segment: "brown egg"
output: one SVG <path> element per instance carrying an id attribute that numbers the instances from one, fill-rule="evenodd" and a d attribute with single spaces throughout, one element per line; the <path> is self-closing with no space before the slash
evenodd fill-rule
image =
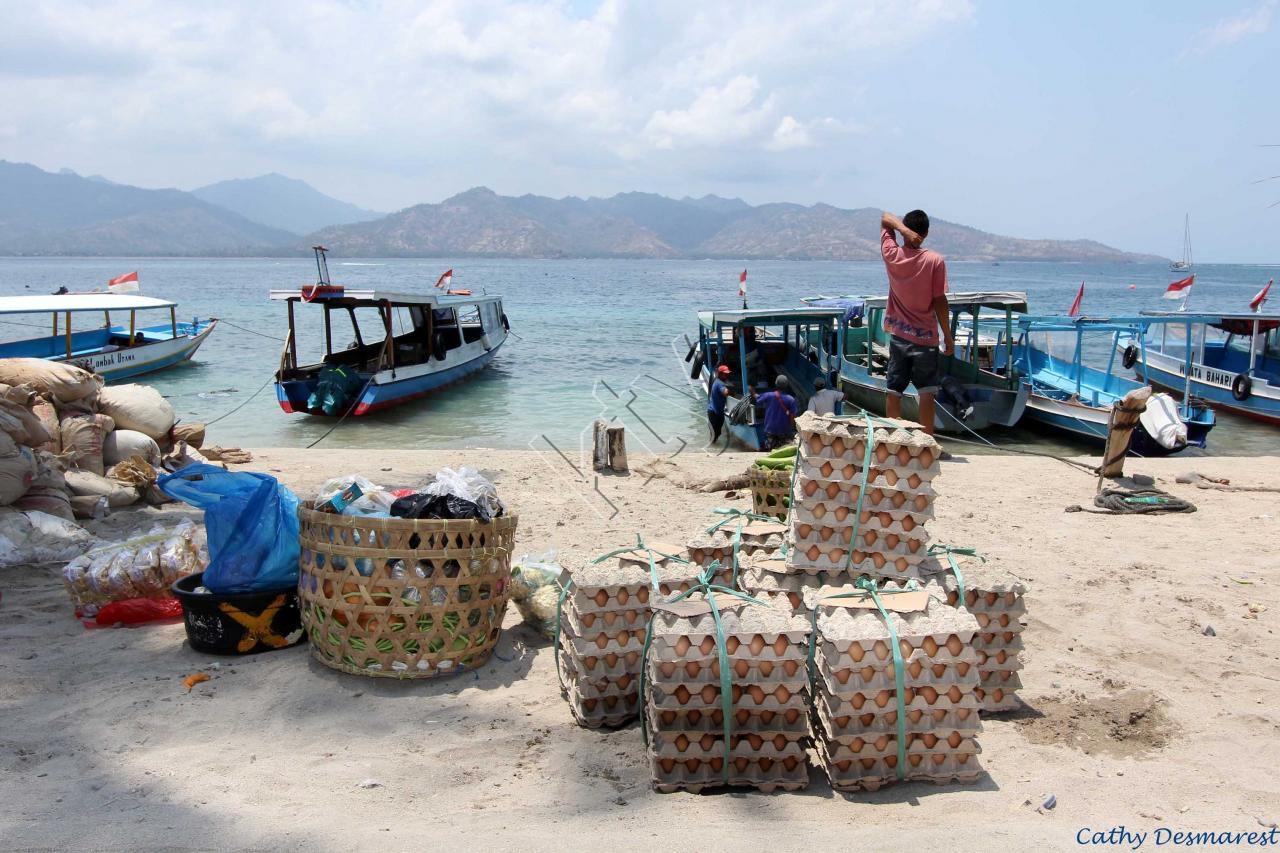
<path id="1" fill-rule="evenodd" d="M 617 593 L 616 600 L 621 605 L 625 604 L 630 599 L 630 594 L 626 587 L 620 587 Z"/>
<path id="2" fill-rule="evenodd" d="M 810 560 L 816 560 L 821 552 L 816 544 L 811 546 L 805 553 Z"/>
<path id="3" fill-rule="evenodd" d="M 905 466 L 909 464 L 911 460 L 911 454 L 909 449 L 904 446 L 897 451 L 896 456 L 897 461 L 900 466 Z"/>
<path id="4" fill-rule="evenodd" d="M 901 521 L 903 531 L 909 532 L 913 530 L 917 525 L 914 519 L 909 515 L 905 515 Z"/>
<path id="5" fill-rule="evenodd" d="M 690 640 L 686 637 L 680 637 L 675 644 L 675 651 L 678 656 L 684 656 L 687 652 L 691 645 Z"/>
<path id="6" fill-rule="evenodd" d="M 740 646 L 740 640 L 735 636 L 730 636 L 725 639 L 725 649 L 728 654 L 735 654 Z"/>
<path id="7" fill-rule="evenodd" d="M 641 587 L 636 594 L 636 599 L 643 604 L 649 600 L 649 587 Z"/>
<path id="8" fill-rule="evenodd" d="M 717 696 L 717 689 L 710 685 L 705 685 L 700 692 L 700 697 L 704 702 L 709 703 L 715 700 Z"/>
<path id="9" fill-rule="evenodd" d="M 843 522 L 852 511 L 846 506 L 838 506 L 835 512 L 836 521 Z"/>
<path id="10" fill-rule="evenodd" d="M 673 743 L 678 752 L 685 752 L 688 747 L 690 742 L 687 736 L 683 734 L 679 734 L 675 739 Z"/>
<path id="11" fill-rule="evenodd" d="M 884 547 L 891 550 L 897 547 L 901 540 L 899 536 L 891 533 L 886 535 L 883 541 Z"/>
<path id="12" fill-rule="evenodd" d="M 863 440 L 859 439 L 853 443 L 850 449 L 853 457 L 859 460 L 863 459 L 865 455 L 865 444 Z"/>
<path id="13" fill-rule="evenodd" d="M 877 462 L 882 463 L 889 457 L 889 450 L 886 445 L 881 444 L 876 447 L 873 457 Z"/>
<path id="14" fill-rule="evenodd" d="M 824 445 L 820 436 L 816 434 L 810 436 L 808 443 L 808 447 L 812 453 L 817 454 L 822 452 Z"/>
<path id="15" fill-rule="evenodd" d="M 796 526 L 796 531 L 799 537 L 804 538 L 809 536 L 813 529 L 812 524 L 801 523 Z"/>
<path id="16" fill-rule="evenodd" d="M 829 461 L 822 464 L 819 469 L 819 473 L 825 478 L 830 476 L 834 469 L 833 465 Z"/>
<path id="17" fill-rule="evenodd" d="M 855 662 L 860 662 L 865 657 L 865 649 L 857 643 L 852 643 L 848 650 L 848 656 Z"/>
<path id="18" fill-rule="evenodd" d="M 928 636 L 923 640 L 922 647 L 927 656 L 932 657 L 937 654 L 938 647 L 937 642 L 930 636 Z"/>
<path id="19" fill-rule="evenodd" d="M 612 668 L 616 667 L 620 659 L 619 655 L 615 653 L 609 653 L 603 657 L 607 667 Z"/>
<path id="20" fill-rule="evenodd" d="M 917 489 L 923 481 L 917 474 L 913 473 L 907 478 L 908 486 L 912 489 Z"/>
<path id="21" fill-rule="evenodd" d="M 827 509 L 825 505 L 821 504 L 816 504 L 811 511 L 816 518 L 821 519 L 827 514 Z"/>
<path id="22" fill-rule="evenodd" d="M 932 464 L 934 458 L 932 450 L 928 448 L 922 448 L 918 456 L 919 464 L 922 468 L 929 468 Z"/>
<path id="23" fill-rule="evenodd" d="M 947 639 L 946 647 L 953 657 L 960 655 L 964 647 L 964 643 L 956 635 L 952 635 Z"/>
<path id="24" fill-rule="evenodd" d="M 712 637 L 708 636 L 703 639 L 699 645 L 699 649 L 702 654 L 706 655 L 716 648 L 716 640 Z"/>
<path id="25" fill-rule="evenodd" d="M 924 495 L 917 495 L 914 499 L 913 504 L 916 510 L 923 512 L 929 507 L 929 499 Z"/>
<path id="26" fill-rule="evenodd" d="M 833 456 L 838 457 L 842 456 L 844 454 L 846 447 L 845 441 L 839 437 L 835 437 L 831 442 L 831 452 Z"/>
<path id="27" fill-rule="evenodd" d="M 840 494 L 840 488 L 838 484 L 833 482 L 827 485 L 824 491 L 828 499 L 836 499 Z"/>
<path id="28" fill-rule="evenodd" d="M 785 635 L 779 635 L 771 646 L 777 656 L 781 656 L 786 653 L 789 646 L 789 641 Z"/>

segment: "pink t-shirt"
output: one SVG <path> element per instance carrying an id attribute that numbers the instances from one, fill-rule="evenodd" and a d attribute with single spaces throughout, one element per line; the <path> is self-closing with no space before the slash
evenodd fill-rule
<path id="1" fill-rule="evenodd" d="M 882 253 L 890 284 L 883 326 L 885 331 L 894 336 L 925 346 L 936 346 L 939 342 L 937 318 L 932 310 L 933 299 L 946 293 L 947 285 L 945 262 L 942 257 L 933 251 L 899 246 L 894 231 L 882 228 Z"/>

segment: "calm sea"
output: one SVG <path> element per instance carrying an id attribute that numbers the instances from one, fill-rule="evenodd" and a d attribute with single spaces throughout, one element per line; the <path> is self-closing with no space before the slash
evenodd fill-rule
<path id="1" fill-rule="evenodd" d="M 736 307 L 737 274 L 746 266 L 751 307 L 794 306 L 802 295 L 882 294 L 887 288 L 879 262 L 732 262 L 728 261 L 395 259 L 353 262 L 331 258 L 332 281 L 352 286 L 427 293 L 443 269 L 454 268 L 454 287 L 502 295 L 513 333 L 488 371 L 442 394 L 378 416 L 346 421 L 323 441 L 325 447 L 577 447 L 583 430 L 599 415 L 620 414 L 634 450 L 705 444 L 704 405 L 687 378 L 685 335 L 696 337 L 696 309 Z M 169 396 L 184 420 L 218 421 L 210 430 L 212 443 L 247 446 L 305 446 L 323 435 L 334 422 L 280 411 L 270 384 L 286 329 L 285 305 L 267 300 L 268 290 L 315 282 L 314 264 L 306 259 L 0 259 L 0 295 L 50 293 L 62 285 L 73 291 L 101 287 L 109 277 L 138 269 L 145 294 L 177 300 L 182 318 L 215 316 L 225 320 L 190 364 L 143 379 Z M 949 266 L 952 290 L 1025 290 L 1036 313 L 1065 312 L 1082 280 L 1086 282 L 1085 313 L 1126 313 L 1173 306 L 1159 297 L 1173 276 L 1163 265 L 1014 263 L 954 263 Z M 1260 266 L 1211 265 L 1198 267 L 1192 309 L 1239 311 L 1277 269 Z M 1213 454 L 1273 452 L 1276 433 L 1224 414 L 1210 439 Z M 1081 452 L 1089 447 L 1020 428 L 991 436 L 995 441 L 1023 448 Z M 47 333 L 45 318 L 18 318 L 0 325 L 4 341 Z M 302 324 L 302 352 L 314 352 L 321 341 L 319 322 Z M 298 316 L 316 321 L 320 313 L 301 307 Z"/>

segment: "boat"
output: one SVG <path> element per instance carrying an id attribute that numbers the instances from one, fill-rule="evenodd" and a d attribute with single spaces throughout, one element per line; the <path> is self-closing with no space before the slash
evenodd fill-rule
<path id="1" fill-rule="evenodd" d="M 1187 315 L 1171 315 L 1166 318 L 1122 317 L 1100 318 L 1061 316 L 1023 316 L 1018 319 L 1020 335 L 1014 350 L 1015 362 L 1030 392 L 1025 415 L 1030 420 L 1092 441 L 1106 442 L 1112 409 L 1129 392 L 1146 384 L 1123 376 L 1117 368 L 1116 341 L 1142 335 L 1144 329 L 1155 325 L 1181 323 Z M 1132 434 L 1130 451 L 1140 456 L 1165 455 L 1193 446 L 1204 447 L 1217 418 L 1212 408 L 1199 399 L 1185 397 L 1179 407 L 1154 397 Z M 1086 365 L 1086 341 L 1090 352 L 1109 352 L 1106 370 Z M 1161 422 L 1166 412 L 1182 425 Z M 1099 338 L 1110 338 L 1110 347 L 1098 342 Z M 1065 346 L 1059 340 L 1062 335 L 1068 336 Z"/>
<path id="2" fill-rule="evenodd" d="M 1171 271 L 1180 272 L 1185 272 L 1193 270 L 1193 263 L 1189 223 L 1189 214 L 1185 217 L 1184 228 L 1184 245 L 1182 259 L 1171 261 L 1169 267 Z"/>
<path id="3" fill-rule="evenodd" d="M 72 364 L 100 375 L 107 382 L 115 382 L 168 368 L 190 359 L 217 326 L 217 319 L 178 321 L 177 304 L 171 301 L 134 294 L 89 292 L 0 297 L 0 316 L 47 316 L 49 335 L 0 344 L 0 358 L 38 358 Z M 166 312 L 168 321 L 150 325 L 139 325 L 139 312 Z M 85 326 L 83 315 L 102 320 L 97 327 L 74 330 L 76 318 Z M 128 324 L 116 324 L 126 313 Z"/>
<path id="4" fill-rule="evenodd" d="M 993 427 L 1011 427 L 1020 420 L 1027 403 L 1028 390 L 1015 371 L 1011 374 L 1004 365 L 1010 364 L 1014 316 L 1027 310 L 1027 296 L 1018 292 L 967 292 L 948 294 L 955 350 L 951 357 L 939 357 L 943 375 L 935 409 L 935 431 L 947 433 L 973 433 Z M 842 309 L 838 343 L 813 342 L 824 357 L 828 349 L 839 354 L 841 389 L 849 401 L 870 412 L 885 414 L 888 394 L 886 376 L 890 335 L 882 328 L 887 302 L 886 296 L 817 296 L 801 300 L 809 307 L 836 307 Z M 902 409 L 904 418 L 919 419 L 918 394 L 910 386 L 903 396 Z"/>
<path id="5" fill-rule="evenodd" d="M 834 335 L 844 312 L 839 308 L 781 308 L 773 309 L 704 310 L 698 312 L 699 334 L 689 353 L 693 362 L 690 378 L 701 378 L 704 392 L 709 390 L 714 373 L 721 364 L 730 367 L 730 375 L 721 378 L 729 388 L 725 429 L 730 438 L 751 451 L 766 448 L 763 413 L 757 405 L 741 406 L 743 418 L 735 419 L 732 415 L 752 389 L 758 394 L 772 390 L 777 376 L 785 374 L 790 384 L 790 394 L 796 398 L 799 411 L 805 411 L 815 378 L 826 378 L 830 387 L 838 387 L 839 363 L 837 359 L 822 360 L 809 345 L 810 338 Z"/>
<path id="6" fill-rule="evenodd" d="M 270 299 L 287 302 L 288 329 L 275 378 L 278 403 L 285 412 L 333 416 L 363 416 L 419 399 L 470 376 L 488 365 L 508 336 L 509 326 L 500 297 L 453 291 L 407 293 L 373 289 L 352 289 L 330 283 L 323 247 L 315 247 L 320 277 L 316 285 L 270 292 Z M 309 305 L 323 312 L 323 356 L 317 361 L 300 365 L 296 308 Z M 344 348 L 335 348 L 335 315 L 348 321 L 353 340 Z M 367 341 L 359 319 L 376 326 L 375 339 Z"/>
<path id="7" fill-rule="evenodd" d="M 1280 425 L 1280 313 L 1188 314 L 1177 312 L 1143 312 L 1143 316 L 1176 320 L 1147 326 L 1145 333 L 1126 336 L 1117 340 L 1115 346 L 1125 368 L 1132 368 L 1139 379 L 1177 395 L 1204 399 L 1215 408 L 1266 423 Z"/>

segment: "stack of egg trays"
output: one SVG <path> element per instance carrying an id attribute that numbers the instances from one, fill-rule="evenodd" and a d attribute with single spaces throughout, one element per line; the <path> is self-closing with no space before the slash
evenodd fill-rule
<path id="1" fill-rule="evenodd" d="M 639 706 L 639 678 L 644 640 L 653 601 L 688 590 L 697 580 L 699 567 L 679 560 L 679 548 L 652 542 L 658 589 L 653 589 L 648 555 L 641 549 L 571 571 L 572 587 L 561 609 L 557 651 L 563 683 L 562 689 L 579 724 L 590 728 L 624 726 L 637 718 Z"/>
<path id="2" fill-rule="evenodd" d="M 843 573 L 851 579 L 861 575 L 889 579 L 919 578 L 919 565 L 927 558 L 928 540 L 925 525 L 932 516 L 935 493 L 931 482 L 939 470 L 940 449 L 932 437 L 910 421 L 878 421 L 872 432 L 873 448 L 869 470 L 864 472 L 867 433 L 863 423 L 807 414 L 796 421 L 800 431 L 797 475 L 792 497 L 789 564 L 793 571 Z M 853 518 L 861 494 L 862 500 L 858 518 Z"/>
<path id="3" fill-rule="evenodd" d="M 751 559 L 769 557 L 777 553 L 783 546 L 788 529 L 787 525 L 777 522 L 766 522 L 752 519 L 732 520 L 708 533 L 703 533 L 690 540 L 686 545 L 685 549 L 691 562 L 704 567 L 717 560 L 725 569 L 725 575 L 732 582 L 733 544 L 735 536 L 739 537 L 738 553 L 739 575 Z M 738 523 L 742 525 L 739 532 Z"/>
<path id="4" fill-rule="evenodd" d="M 748 786 L 764 791 L 801 789 L 808 784 L 808 760 L 805 746 L 809 732 L 807 659 L 809 624 L 778 609 L 716 594 L 731 673 L 731 716 L 728 775 L 725 771 L 725 734 L 716 625 L 701 592 L 684 601 L 657 606 L 654 612 L 645 701 L 649 753 L 654 789 L 664 793 L 682 790 L 693 792 L 727 786 Z"/>
<path id="5" fill-rule="evenodd" d="M 826 597 L 854 589 L 830 587 L 808 595 L 807 602 L 817 608 L 813 721 L 815 749 L 833 788 L 842 791 L 874 790 L 897 781 L 974 782 L 981 776 L 976 735 L 982 728 L 979 716 L 977 654 L 971 646 L 979 625 L 971 613 L 947 606 L 935 594 L 922 590 L 914 594 L 927 603 L 922 609 L 899 613 L 891 588 L 881 595 L 896 630 L 904 667 L 906 765 L 903 777 L 898 777 L 898 710 L 891 636 L 883 616 L 867 598 L 831 601 Z M 871 609 L 849 607 L 850 601 L 860 601 Z"/>
<path id="6" fill-rule="evenodd" d="M 788 568 L 786 558 L 777 555 L 751 558 L 739 574 L 739 586 L 749 595 L 792 614 L 809 618 L 809 609 L 804 600 L 805 592 L 815 590 L 831 584 L 839 585 L 841 581 L 836 579 L 836 573 L 816 572 L 809 573 L 792 571 Z"/>
<path id="7" fill-rule="evenodd" d="M 965 593 L 964 608 L 975 616 L 980 628 L 972 643 L 979 657 L 980 683 L 976 691 L 984 713 L 991 713 L 1019 708 L 1017 692 L 1022 686 L 1019 673 L 1022 668 L 1021 653 L 1024 649 L 1022 638 L 1026 586 L 1016 576 L 992 563 L 964 555 L 954 555 L 964 579 Z M 946 558 L 932 559 L 921 567 L 929 575 L 931 584 L 936 583 L 948 604 L 959 607 L 959 586 Z"/>

